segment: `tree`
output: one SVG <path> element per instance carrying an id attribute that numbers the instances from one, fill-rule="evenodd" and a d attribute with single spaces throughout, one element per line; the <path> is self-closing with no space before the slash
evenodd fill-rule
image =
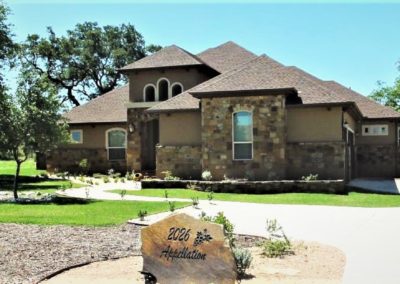
<path id="1" fill-rule="evenodd" d="M 146 52 L 145 43 L 142 36 L 132 25 L 108 26 L 100 27 L 94 22 L 86 22 L 82 24 L 77 24 L 73 30 L 68 30 L 66 36 L 57 36 L 49 26 L 47 38 L 41 38 L 37 35 L 30 35 L 22 46 L 21 59 L 26 68 L 41 75 L 45 75 L 58 89 L 66 91 L 65 99 L 76 105 L 80 104 L 80 99 L 92 99 L 109 91 L 125 81 L 118 69 L 145 56 Z M 151 46 L 152 50 L 158 46 Z"/>
<path id="2" fill-rule="evenodd" d="M 400 77 L 398 77 L 395 81 L 393 86 L 389 86 L 383 82 L 382 81 L 378 81 L 378 89 L 373 91 L 373 93 L 369 96 L 373 99 L 381 104 L 392 107 L 398 111 L 400 111 Z M 400 72 L 400 61 L 398 65 L 398 69 Z"/>
<path id="3" fill-rule="evenodd" d="M 66 124 L 64 123 L 60 114 L 60 104 L 57 98 L 57 90 L 48 80 L 41 77 L 32 76 L 32 73 L 23 71 L 20 77 L 18 86 L 15 97 L 4 91 L 0 103 L 1 110 L 0 115 L 0 137 L 1 135 L 0 151 L 7 151 L 11 153 L 17 165 L 14 181 L 13 190 L 14 198 L 18 200 L 18 181 L 21 165 L 24 162 L 31 156 L 37 152 L 43 153 L 54 148 L 60 143 L 66 142 L 68 135 Z"/>
<path id="4" fill-rule="evenodd" d="M 0 71 L 3 69 L 5 64 L 8 60 L 14 53 L 15 48 L 16 46 L 13 41 L 12 37 L 11 28 L 10 24 L 7 21 L 7 17 L 9 13 L 9 9 L 0 1 Z M 1 72 L 0 75 L 0 85 L 2 85 L 3 78 Z"/>

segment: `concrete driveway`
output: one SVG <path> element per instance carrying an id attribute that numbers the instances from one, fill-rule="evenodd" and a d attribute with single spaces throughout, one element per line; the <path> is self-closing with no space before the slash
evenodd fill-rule
<path id="1" fill-rule="evenodd" d="M 386 179 L 360 178 L 358 179 L 354 179 L 350 181 L 348 185 L 356 188 L 360 190 L 372 192 L 383 193 L 396 194 L 400 194 L 400 179 Z"/>
<path id="2" fill-rule="evenodd" d="M 216 202 L 212 205 L 205 201 L 201 201 L 199 210 L 189 207 L 178 211 L 198 217 L 203 210 L 209 215 L 214 215 L 221 210 L 235 225 L 235 231 L 242 234 L 265 235 L 265 225 L 266 219 L 277 219 L 289 237 L 293 239 L 317 241 L 335 246 L 346 253 L 346 265 L 344 277 L 344 283 L 356 284 L 361 283 L 399 283 L 400 275 L 399 263 L 400 259 L 400 208 L 359 208 L 324 206 L 282 205 L 274 205 L 231 202 Z M 149 222 L 164 217 L 171 213 L 164 213 L 158 216 L 150 216 Z M 329 264 L 329 259 L 325 261 Z"/>

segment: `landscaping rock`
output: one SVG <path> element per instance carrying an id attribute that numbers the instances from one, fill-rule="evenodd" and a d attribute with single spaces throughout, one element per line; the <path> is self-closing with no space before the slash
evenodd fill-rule
<path id="1" fill-rule="evenodd" d="M 83 264 L 92 262 L 118 258 L 140 254 L 139 228 L 133 225 L 125 224 L 125 225 L 110 227 L 82 227 L 60 226 L 46 226 L 11 224 L 0 224 L 0 283 L 8 284 L 15 283 L 36 283 L 46 277 L 62 269 Z"/>

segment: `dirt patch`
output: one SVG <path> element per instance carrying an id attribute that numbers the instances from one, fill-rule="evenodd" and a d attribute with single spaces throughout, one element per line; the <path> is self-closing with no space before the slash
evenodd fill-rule
<path id="1" fill-rule="evenodd" d="M 327 284 L 340 283 L 343 275 L 345 263 L 345 255 L 337 248 L 313 242 L 305 242 L 303 243 L 295 242 L 295 255 L 290 255 L 283 258 L 267 258 L 261 255 L 262 250 L 258 247 L 250 247 L 254 259 L 251 267 L 248 271 L 249 275 L 248 279 L 242 280 L 242 283 L 251 284 L 260 283 L 279 283 L 283 284 L 308 283 L 325 283 Z M 144 279 L 139 272 L 142 267 L 142 258 L 137 256 L 115 260 L 99 262 L 78 268 L 72 269 L 42 283 L 45 284 L 77 284 L 108 283 L 113 284 L 144 283 Z"/>

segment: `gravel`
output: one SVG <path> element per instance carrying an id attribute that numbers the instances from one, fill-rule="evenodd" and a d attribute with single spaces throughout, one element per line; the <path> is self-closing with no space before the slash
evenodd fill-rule
<path id="1" fill-rule="evenodd" d="M 23 283 L 36 283 L 46 277 L 51 275 L 56 272 L 69 267 L 97 261 L 109 260 L 129 256 L 140 255 L 140 242 L 139 237 L 140 228 L 134 225 L 126 224 L 120 226 L 108 227 L 82 227 L 60 226 L 46 226 L 11 224 L 0 224 L 0 284 Z"/>

